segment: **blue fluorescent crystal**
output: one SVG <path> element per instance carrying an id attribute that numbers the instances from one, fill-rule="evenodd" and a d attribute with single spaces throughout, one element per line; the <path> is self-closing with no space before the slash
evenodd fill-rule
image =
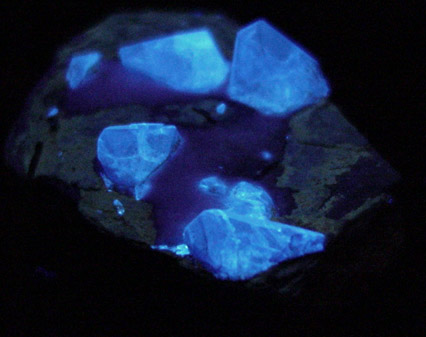
<path id="1" fill-rule="evenodd" d="M 148 182 L 144 182 L 146 183 L 136 185 L 134 191 L 135 198 L 136 200 L 140 200 L 146 197 L 151 189 L 152 187 L 152 185 Z"/>
<path id="2" fill-rule="evenodd" d="M 97 157 L 102 167 L 102 175 L 108 188 L 114 187 L 119 190 L 123 190 L 130 193 L 138 200 L 145 196 L 149 189 L 149 184 L 147 181 L 153 173 L 161 167 L 164 163 L 176 150 L 181 140 L 181 137 L 175 126 L 158 123 L 141 123 L 118 126 L 111 126 L 104 129 L 98 138 L 97 147 Z"/>
<path id="3" fill-rule="evenodd" d="M 116 198 L 113 202 L 113 204 L 116 209 L 117 213 L 119 216 L 123 216 L 125 212 L 125 209 L 122 203 L 117 199 Z"/>
<path id="4" fill-rule="evenodd" d="M 217 197 L 222 197 L 226 195 L 228 190 L 228 186 L 221 179 L 216 176 L 211 176 L 209 177 L 203 178 L 199 183 L 198 185 L 199 189 L 205 193 L 212 195 L 219 196 Z"/>
<path id="5" fill-rule="evenodd" d="M 242 215 L 219 209 L 210 209 L 202 212 L 184 228 L 184 242 L 188 245 L 191 255 L 205 264 L 208 269 L 217 277 L 222 279 L 243 280 L 251 277 L 258 273 L 266 270 L 279 262 L 323 250 L 325 238 L 323 234 L 301 228 L 250 216 Z"/>
<path id="6" fill-rule="evenodd" d="M 235 213 L 251 217 L 267 219 L 272 218 L 274 207 L 273 201 L 267 192 L 261 187 L 245 181 L 241 181 L 234 186 L 230 191 L 225 201 L 228 213 Z"/>
<path id="7" fill-rule="evenodd" d="M 217 200 L 228 212 L 260 218 L 264 218 L 268 219 L 272 217 L 275 207 L 272 199 L 264 189 L 258 185 L 245 181 L 241 181 L 237 183 L 231 188 L 221 179 L 216 176 L 209 176 L 201 180 L 198 185 L 199 190 L 216 198 Z"/>
<path id="8" fill-rule="evenodd" d="M 126 68 L 133 69 L 150 77 L 159 83 L 178 91 L 198 94 L 207 93 L 220 87 L 226 79 L 229 71 L 229 64 L 223 57 L 216 43 L 212 34 L 206 29 L 179 33 L 168 36 L 152 40 L 140 42 L 132 45 L 121 47 L 119 50 L 119 56 L 122 63 Z"/>
<path id="9" fill-rule="evenodd" d="M 199 260 L 217 277 L 223 279 L 240 280 L 249 278 L 261 272 L 282 261 L 323 250 L 325 238 L 323 234 L 270 220 L 275 207 L 272 199 L 269 195 L 261 186 L 245 181 L 241 181 L 235 184 L 230 188 L 216 176 L 206 178 L 201 181 L 206 187 L 220 185 L 225 191 L 215 196 L 223 202 L 223 209 L 212 209 L 204 210 L 187 225 L 183 232 L 184 240 L 192 256 Z"/>
<path id="10" fill-rule="evenodd" d="M 262 113 L 268 115 L 285 116 L 298 109 L 317 102 L 321 99 L 329 95 L 329 88 L 326 80 L 322 74 L 319 65 L 315 59 L 293 42 L 263 20 L 258 20 L 238 32 L 235 44 L 230 77 L 227 92 L 230 98 L 258 110 Z"/>
<path id="11" fill-rule="evenodd" d="M 153 249 L 170 251 L 176 255 L 181 256 L 185 256 L 190 254 L 188 246 L 185 244 L 180 244 L 178 245 L 173 246 L 165 245 L 152 245 L 151 248 Z"/>
<path id="12" fill-rule="evenodd" d="M 226 111 L 227 107 L 225 103 L 220 103 L 216 108 L 216 112 L 221 115 L 223 115 Z"/>
<path id="13" fill-rule="evenodd" d="M 78 54 L 72 57 L 66 74 L 66 78 L 71 89 L 75 89 L 86 79 L 89 72 L 100 60 L 103 56 L 98 52 L 89 52 L 91 53 Z"/>

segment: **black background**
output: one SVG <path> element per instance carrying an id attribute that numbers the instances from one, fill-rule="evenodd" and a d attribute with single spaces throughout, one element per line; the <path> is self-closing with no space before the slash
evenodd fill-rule
<path id="1" fill-rule="evenodd" d="M 31 90 L 50 67 L 55 51 L 73 37 L 80 34 L 113 13 L 148 9 L 173 10 L 210 10 L 225 14 L 243 25 L 262 16 L 293 38 L 318 58 L 332 88 L 331 100 L 341 108 L 345 115 L 370 141 L 380 154 L 402 174 L 403 179 L 396 192 L 397 203 L 404 220 L 406 243 L 402 258 L 383 279 L 383 290 L 361 300 L 358 307 L 344 309 L 299 307 L 285 308 L 265 297 L 249 294 L 232 285 L 221 286 L 217 283 L 194 284 L 191 278 L 170 265 L 168 259 L 147 253 L 136 254 L 134 248 L 90 228 L 78 217 L 74 204 L 54 188 L 41 181 L 29 183 L 17 178 L 10 170 L 2 165 L 1 186 L 1 242 L 0 251 L 2 279 L 0 307 L 6 314 L 0 314 L 0 336 L 103 336 L 170 335 L 233 334 L 240 331 L 257 335 L 280 331 L 284 335 L 339 333 L 349 336 L 394 334 L 403 335 L 419 334 L 422 330 L 420 315 L 424 297 L 420 297 L 422 263 L 419 259 L 423 246 L 425 168 L 424 159 L 425 133 L 425 52 L 425 9 L 420 1 L 333 1 L 279 1 L 230 1 L 226 4 L 204 3 L 197 1 L 120 1 L 105 3 L 98 1 L 28 1 L 2 2 L 1 23 L 3 41 L 0 85 L 2 92 L 1 129 L 3 137 L 22 109 Z M 55 273 L 56 277 L 46 277 L 35 271 L 38 266 Z"/>

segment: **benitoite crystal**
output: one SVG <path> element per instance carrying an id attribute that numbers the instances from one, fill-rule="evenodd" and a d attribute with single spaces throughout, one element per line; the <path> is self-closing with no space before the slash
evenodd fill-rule
<path id="1" fill-rule="evenodd" d="M 235 44 L 229 83 L 227 91 L 230 98 L 254 108 L 267 115 L 274 115 L 285 116 L 298 109 L 316 102 L 329 94 L 329 88 L 327 82 L 323 76 L 316 60 L 289 39 L 263 20 L 258 20 L 238 32 Z"/>
<path id="2" fill-rule="evenodd" d="M 101 60 L 102 56 L 99 52 L 91 52 L 87 53 L 79 54 L 73 56 L 69 64 L 66 75 L 66 78 L 71 89 L 75 89 L 78 87 L 87 79 L 89 71 Z"/>
<path id="3" fill-rule="evenodd" d="M 264 271 L 281 261 L 301 256 L 308 253 L 318 252 L 324 249 L 324 235 L 319 233 L 293 226 L 267 220 L 229 212 L 225 210 L 215 209 L 203 211 L 184 229 L 184 240 L 193 256 L 204 263 L 218 278 L 237 280 L 249 278 L 260 272 Z"/>
<path id="4" fill-rule="evenodd" d="M 160 83 L 179 91 L 198 94 L 207 93 L 218 88 L 226 79 L 229 71 L 229 64 L 222 56 L 211 33 L 207 29 L 180 33 L 169 36 L 142 42 L 120 48 L 119 52 L 119 56 L 123 65 L 128 68 L 133 69 L 150 77 Z"/>
<path id="5" fill-rule="evenodd" d="M 252 217 L 268 219 L 271 218 L 274 207 L 273 201 L 266 191 L 259 186 L 243 181 L 237 184 L 230 190 L 229 194 L 225 200 L 225 204 L 228 208 L 228 212 L 236 213 Z"/>
<path id="6" fill-rule="evenodd" d="M 200 181 L 198 186 L 200 190 L 204 192 L 205 193 L 219 197 L 222 197 L 226 195 L 228 188 L 226 184 L 219 178 L 216 176 L 211 176 L 205 178 Z"/>
<path id="7" fill-rule="evenodd" d="M 236 280 L 249 278 L 265 270 L 281 261 L 301 256 L 305 254 L 324 250 L 324 234 L 281 223 L 270 221 L 274 207 L 273 201 L 266 191 L 260 186 L 244 181 L 237 183 L 224 195 L 228 188 L 218 177 L 208 177 L 203 179 L 201 185 L 216 187 L 220 186 L 221 193 L 215 195 L 223 201 L 224 209 L 211 209 L 203 211 L 185 227 L 183 235 L 184 241 L 192 255 L 203 263 L 219 278 Z"/>
<path id="8" fill-rule="evenodd" d="M 223 115 L 226 111 L 227 107 L 225 103 L 220 103 L 218 106 L 217 104 L 216 111 L 219 115 Z"/>
<path id="9" fill-rule="evenodd" d="M 180 244 L 175 246 L 163 245 L 152 245 L 151 248 L 153 249 L 169 251 L 173 253 L 178 256 L 185 256 L 190 254 L 189 251 L 188 246 L 185 244 Z"/>
<path id="10" fill-rule="evenodd" d="M 123 190 L 134 195 L 137 200 L 142 199 L 148 191 L 150 185 L 147 181 L 152 174 L 170 157 L 177 148 L 181 138 L 175 126 L 158 123 L 142 123 L 119 126 L 113 126 L 105 128 L 99 136 L 97 146 L 97 157 L 101 165 L 106 182 L 108 188 L 115 187 L 119 190 Z"/>

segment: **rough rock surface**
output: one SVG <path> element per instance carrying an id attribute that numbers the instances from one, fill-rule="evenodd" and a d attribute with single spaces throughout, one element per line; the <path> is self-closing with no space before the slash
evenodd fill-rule
<path id="1" fill-rule="evenodd" d="M 217 117 L 216 108 L 222 101 L 207 99 L 188 104 L 173 104 L 162 108 L 175 112 L 170 116 L 156 114 L 155 109 L 141 105 L 101 108 L 89 114 L 71 114 L 64 106 L 66 86 L 65 73 L 70 55 L 90 49 L 99 50 L 106 59 L 117 59 L 117 48 L 121 45 L 145 38 L 172 33 L 178 30 L 195 28 L 201 25 L 210 28 L 224 56 L 231 61 L 233 45 L 238 26 L 225 18 L 215 15 L 196 16 L 184 14 L 152 13 L 114 15 L 69 43 L 58 52 L 54 67 L 34 91 L 28 105 L 14 131 L 10 134 L 5 154 L 8 162 L 19 174 L 32 178 L 47 177 L 58 180 L 66 184 L 79 204 L 79 211 L 96 226 L 115 235 L 149 245 L 154 244 L 155 232 L 151 216 L 152 205 L 115 192 L 108 192 L 97 172 L 96 153 L 96 139 L 103 128 L 112 125 L 148 122 L 181 124 L 202 127 L 215 120 L 226 117 Z M 399 175 L 380 157 L 334 105 L 326 102 L 317 105 L 300 111 L 291 117 L 285 153 L 279 166 L 282 172 L 276 186 L 290 190 L 296 206 L 289 213 L 273 220 L 289 223 L 324 233 L 338 233 L 345 223 L 356 220 L 388 200 L 388 191 Z M 316 255 L 289 263 L 285 262 L 247 282 L 251 286 L 270 286 L 278 282 L 280 292 L 294 291 L 286 276 L 292 273 L 292 280 L 303 278 L 303 271 L 315 264 Z M 203 272 L 189 257 L 178 260 L 183 266 Z M 118 215 L 113 203 L 118 198 L 126 210 L 123 216 Z M 59 113 L 52 118 L 46 119 L 46 113 L 53 106 L 58 106 Z M 232 106 L 226 111 L 232 115 Z"/>
<path id="2" fill-rule="evenodd" d="M 283 162 L 284 170 L 283 174 L 278 181 L 278 186 L 292 189 L 296 205 L 295 209 L 282 220 L 308 228 L 335 234 L 340 230 L 342 224 L 359 216 L 365 211 L 372 208 L 389 199 L 386 193 L 387 188 L 398 180 L 398 175 L 371 147 L 366 139 L 346 120 L 338 109 L 331 104 L 317 108 L 307 109 L 292 117 L 290 121 L 290 131 Z"/>
<path id="3" fill-rule="evenodd" d="M 202 125 L 220 102 L 208 101 L 185 107 L 170 105 L 163 109 L 173 111 L 171 119 L 163 115 L 157 117 L 153 110 L 141 105 L 137 105 L 99 109 L 93 113 L 75 115 L 60 106 L 66 98 L 66 74 L 71 54 L 84 53 L 87 49 L 100 51 L 105 59 L 118 59 L 117 51 L 120 46 L 146 38 L 166 35 L 179 30 L 193 29 L 202 26 L 209 27 L 224 56 L 228 59 L 232 59 L 232 45 L 238 28 L 236 24 L 217 15 L 198 16 L 185 14 L 148 12 L 141 14 L 128 14 L 114 15 L 70 42 L 57 53 L 54 67 L 35 89 L 28 102 L 28 106 L 10 135 L 6 148 L 6 160 L 19 174 L 33 178 L 46 176 L 59 179 L 78 191 L 80 212 L 101 229 L 109 231 L 116 235 L 148 244 L 154 244 L 155 232 L 150 216 L 151 212 L 150 204 L 138 203 L 128 196 L 115 195 L 115 192 L 107 193 L 102 180 L 96 172 L 96 141 L 99 134 L 103 129 L 111 125 L 127 124 L 145 122 L 172 123 L 181 123 L 189 125 Z M 126 216 L 118 217 L 112 203 L 119 196 L 126 209 Z M 45 119 L 46 112 L 53 106 L 58 106 L 59 111 L 55 118 Z M 75 142 L 77 136 L 79 141 Z"/>

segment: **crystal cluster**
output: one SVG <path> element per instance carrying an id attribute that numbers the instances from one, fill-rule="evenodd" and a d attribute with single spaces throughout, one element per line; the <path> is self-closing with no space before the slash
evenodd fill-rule
<path id="1" fill-rule="evenodd" d="M 233 187 L 225 198 L 224 209 L 210 209 L 202 212 L 186 226 L 183 236 L 191 254 L 205 264 L 207 268 L 213 272 L 216 277 L 223 279 L 239 280 L 249 278 L 260 272 L 264 271 L 281 261 L 324 250 L 324 234 L 269 220 L 272 215 L 274 206 L 271 198 L 261 187 L 247 182 L 243 181 Z"/>
<path id="2" fill-rule="evenodd" d="M 259 20 L 238 31 L 231 65 L 222 55 L 211 32 L 206 29 L 189 31 L 123 46 L 118 51 L 120 67 L 154 80 L 156 84 L 183 93 L 204 95 L 220 91 L 222 96 L 256 109 L 259 117 L 267 118 L 261 115 L 284 117 L 305 106 L 316 103 L 329 94 L 329 87 L 316 60 L 300 47 L 263 20 Z M 176 245 L 154 245 L 153 249 L 168 250 L 182 256 L 190 254 L 201 262 L 218 278 L 236 280 L 247 279 L 282 261 L 323 250 L 325 238 L 323 234 L 271 220 L 276 212 L 273 200 L 262 186 L 243 180 L 232 184 L 215 175 L 208 175 L 199 181 L 193 191 L 199 200 L 214 200 L 213 204 L 205 204 L 184 221 L 182 242 Z M 102 169 L 101 174 L 107 187 L 133 195 L 137 201 L 150 194 L 152 176 L 162 168 L 182 143 L 182 138 L 175 126 L 158 123 L 141 123 L 106 127 L 99 136 L 97 146 L 97 157 Z M 66 75 L 71 90 L 79 87 L 87 78 L 90 71 L 101 59 L 101 54 L 95 52 L 73 56 Z M 275 158 L 276 153 L 261 149 L 253 150 L 258 159 L 268 162 Z M 223 101 L 214 109 L 219 116 L 227 113 L 227 104 Z M 120 216 L 125 212 L 124 205 L 116 199 L 113 204 Z M 231 153 L 233 159 L 239 153 Z"/>

